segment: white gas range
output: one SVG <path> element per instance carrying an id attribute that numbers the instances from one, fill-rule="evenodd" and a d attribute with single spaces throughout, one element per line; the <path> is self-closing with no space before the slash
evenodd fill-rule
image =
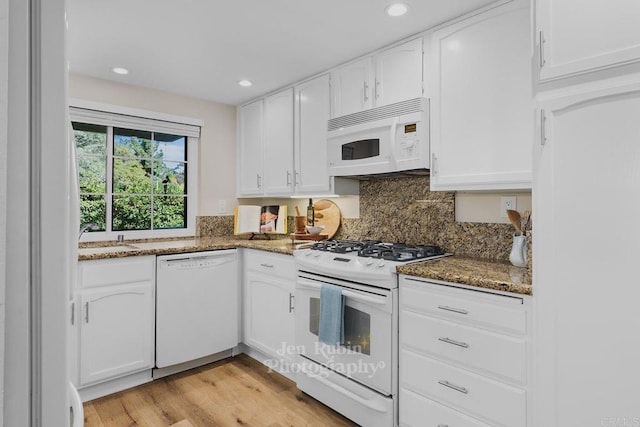
<path id="1" fill-rule="evenodd" d="M 447 256 L 439 247 L 394 244 L 377 241 L 343 241 L 320 241 L 309 248 L 294 251 L 296 266 L 296 347 L 301 357 L 301 372 L 297 384 L 299 388 L 361 425 L 373 427 L 388 427 L 397 425 L 398 281 L 396 267 L 402 264 Z M 340 345 L 329 345 L 319 341 L 320 307 L 320 293 L 324 284 L 341 287 L 344 305 L 343 320 L 343 336 Z"/>

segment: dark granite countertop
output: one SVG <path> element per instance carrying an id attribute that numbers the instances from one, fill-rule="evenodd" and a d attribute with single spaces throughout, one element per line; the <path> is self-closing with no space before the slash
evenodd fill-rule
<path id="1" fill-rule="evenodd" d="M 87 260 L 146 255 L 159 255 L 239 248 L 249 248 L 284 254 L 291 255 L 298 244 L 306 242 L 293 241 L 289 238 L 281 238 L 269 240 L 250 240 L 238 237 L 192 237 L 194 238 L 170 239 L 160 239 L 141 241 L 127 241 L 118 245 L 114 242 L 94 243 L 83 243 L 79 249 L 78 254 L 78 260 Z"/>
<path id="2" fill-rule="evenodd" d="M 509 262 L 505 262 L 476 258 L 467 258 L 454 256 L 409 264 L 397 267 L 397 273 L 423 278 L 467 285 L 521 294 L 532 295 L 531 277 L 526 268 L 512 266 Z"/>

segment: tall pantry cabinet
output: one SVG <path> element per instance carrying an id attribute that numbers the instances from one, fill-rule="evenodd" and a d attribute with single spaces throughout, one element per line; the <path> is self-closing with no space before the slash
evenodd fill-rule
<path id="1" fill-rule="evenodd" d="M 536 0 L 536 63 L 539 83 L 537 97 L 537 135 L 534 150 L 533 211 L 535 215 L 535 243 L 533 247 L 536 360 L 534 425 L 550 427 L 573 426 L 623 426 L 640 425 L 639 396 L 636 386 L 640 380 L 640 317 L 638 309 L 640 298 L 636 266 L 640 250 L 640 196 L 640 75 L 623 66 L 640 59 L 640 7 L 636 1 L 617 1 L 615 7 L 605 1 L 580 2 L 578 11 L 574 2 L 551 0 Z M 545 90 L 544 82 L 555 79 L 554 90 Z M 608 71 L 606 80 L 593 71 Z"/>

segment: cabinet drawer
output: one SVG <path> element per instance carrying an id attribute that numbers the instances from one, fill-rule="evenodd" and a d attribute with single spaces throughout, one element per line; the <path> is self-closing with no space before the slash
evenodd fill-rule
<path id="1" fill-rule="evenodd" d="M 523 298 L 506 296 L 484 292 L 435 284 L 409 277 L 403 277 L 400 286 L 400 301 L 401 307 L 405 307 L 428 314 L 432 314 L 442 318 L 468 323 L 474 326 L 483 326 L 511 333 L 526 334 L 526 313 L 523 307 Z"/>
<path id="2" fill-rule="evenodd" d="M 80 285 L 83 288 L 88 288 L 129 283 L 135 283 L 149 281 L 154 281 L 155 275 L 155 256 L 136 256 L 134 257 L 93 260 L 82 261 L 79 263 Z"/>
<path id="3" fill-rule="evenodd" d="M 244 255 L 244 266 L 245 270 L 250 270 L 262 273 L 279 276 L 293 280 L 295 275 L 294 258 L 288 255 L 271 253 L 257 250 L 245 250 Z"/>
<path id="4" fill-rule="evenodd" d="M 399 395 L 399 422 L 401 427 L 487 427 L 491 426 L 433 401 L 404 388 L 400 388 Z"/>
<path id="5" fill-rule="evenodd" d="M 524 427 L 526 423 L 526 391 L 490 379 L 409 351 L 402 349 L 400 353 L 400 384 L 432 399 L 455 408 L 472 415 L 492 420 L 497 425 L 507 427 Z"/>
<path id="6" fill-rule="evenodd" d="M 522 383 L 526 383 L 526 344 L 524 339 L 514 338 L 488 331 L 465 326 L 408 311 L 402 310 L 400 316 L 400 342 L 402 346 L 409 346 L 419 350 L 452 360 L 458 363 L 505 377 Z"/>

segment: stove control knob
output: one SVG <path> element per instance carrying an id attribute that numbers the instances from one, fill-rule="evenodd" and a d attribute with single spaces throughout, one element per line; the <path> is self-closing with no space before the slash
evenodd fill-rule
<path id="1" fill-rule="evenodd" d="M 312 252 L 307 252 L 306 251 L 305 256 L 308 257 L 312 255 Z"/>
<path id="2" fill-rule="evenodd" d="M 321 254 L 320 252 L 316 252 L 313 254 L 315 258 L 318 258 Z"/>
<path id="3" fill-rule="evenodd" d="M 368 258 L 365 263 L 368 267 L 369 266 L 373 264 L 373 259 L 369 258 Z"/>
<path id="4" fill-rule="evenodd" d="M 384 260 L 380 260 L 377 265 L 378 268 L 380 268 L 384 267 L 386 263 L 385 262 Z"/>

